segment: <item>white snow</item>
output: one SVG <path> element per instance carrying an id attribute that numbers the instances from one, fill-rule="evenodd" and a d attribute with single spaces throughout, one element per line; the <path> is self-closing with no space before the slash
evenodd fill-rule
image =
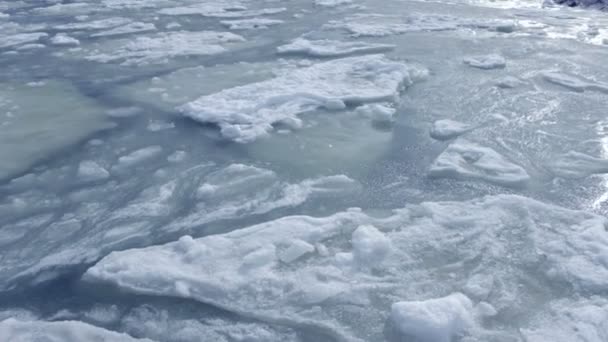
<path id="1" fill-rule="evenodd" d="M 288 44 L 277 47 L 278 54 L 302 54 L 314 57 L 335 57 L 363 53 L 375 53 L 382 52 L 393 49 L 395 45 L 374 43 L 356 42 L 347 42 L 324 39 L 325 40 L 310 40 L 303 38 L 298 38 Z"/>
<path id="2" fill-rule="evenodd" d="M 434 122 L 431 128 L 430 132 L 430 136 L 435 139 L 440 140 L 449 140 L 457 137 L 474 129 L 474 126 L 453 120 L 449 119 L 442 119 Z"/>
<path id="3" fill-rule="evenodd" d="M 96 341 L 135 342 L 139 341 L 144 342 L 152 342 L 151 340 L 145 339 L 137 339 L 125 334 L 115 332 L 96 327 L 79 321 L 60 321 L 56 322 L 34 321 L 21 321 L 11 318 L 0 322 L 0 336 L 7 341 L 32 342 L 44 341 L 47 342 L 73 342 Z"/>
<path id="4" fill-rule="evenodd" d="M 473 325 L 473 305 L 470 299 L 461 293 L 456 293 L 445 297 L 418 301 L 406 301 L 394 303 L 391 307 L 391 318 L 393 323 L 402 334 L 412 337 L 421 342 L 450 342 L 462 335 Z"/>
<path id="5" fill-rule="evenodd" d="M 300 125 L 299 114 L 320 108 L 343 108 L 348 104 L 359 104 L 370 102 L 393 100 L 399 93 L 403 87 L 411 85 L 421 72 L 403 63 L 391 61 L 380 54 L 358 57 L 352 57 L 315 64 L 310 67 L 298 69 L 270 80 L 224 90 L 214 94 L 204 96 L 181 107 L 180 111 L 185 115 L 200 122 L 215 123 L 219 126 L 224 137 L 238 142 L 249 142 L 267 134 L 273 130 L 273 123 L 290 122 Z"/>
<path id="6" fill-rule="evenodd" d="M 458 139 L 447 147 L 432 164 L 429 169 L 429 176 L 433 178 L 452 178 L 464 180 L 480 180 L 504 186 L 522 187 L 527 184 L 530 178 L 524 168 L 510 161 L 491 148 L 482 146 L 464 139 Z"/>
<path id="7" fill-rule="evenodd" d="M 462 61 L 466 64 L 472 67 L 486 70 L 495 69 L 501 69 L 506 67 L 506 62 L 505 58 L 500 55 L 496 54 L 487 55 L 467 57 Z"/>

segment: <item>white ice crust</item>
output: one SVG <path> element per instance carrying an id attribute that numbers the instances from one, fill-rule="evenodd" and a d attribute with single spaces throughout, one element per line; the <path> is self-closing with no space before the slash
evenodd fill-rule
<path id="1" fill-rule="evenodd" d="M 477 144 L 461 138 L 451 143 L 437 158 L 429 168 L 429 176 L 433 178 L 453 178 L 463 180 L 480 180 L 499 185 L 506 186 L 523 187 L 529 181 L 530 177 L 524 168 L 512 162 L 491 148 L 483 146 Z"/>
<path id="2" fill-rule="evenodd" d="M 338 110 L 343 109 L 348 105 L 360 105 L 368 102 L 393 101 L 403 88 L 412 84 L 423 72 L 400 62 L 392 61 L 381 55 L 358 56 L 323 62 L 301 69 L 297 69 L 270 80 L 227 89 L 214 94 L 204 96 L 181 107 L 180 111 L 185 115 L 198 121 L 218 124 L 224 137 L 239 142 L 249 142 L 267 134 L 273 130 L 273 124 L 285 123 L 292 127 L 301 126 L 301 121 L 297 115 L 316 109 Z"/>
<path id="3" fill-rule="evenodd" d="M 465 202 L 431 202 L 409 206 L 383 218 L 375 218 L 355 209 L 321 218 L 302 216 L 286 217 L 228 233 L 195 239 L 187 236 L 166 245 L 112 253 L 86 272 L 84 278 L 87 282 L 112 284 L 126 291 L 149 295 L 181 297 L 215 305 L 248 317 L 298 326 L 314 326 L 336 337 L 354 341 L 364 332 L 372 339 L 382 335 L 383 319 L 391 312 L 391 298 L 393 303 L 392 321 L 401 332 L 428 341 L 450 341 L 453 337 L 463 335 L 483 336 L 488 332 L 478 329 L 478 316 L 491 316 L 506 310 L 512 314 L 519 312 L 543 317 L 551 311 L 551 305 L 563 295 L 558 286 L 570 286 L 590 294 L 599 293 L 608 286 L 608 234 L 605 230 L 606 218 L 592 214 L 560 208 L 518 196 L 501 195 Z M 544 298 L 530 307 L 521 281 L 522 277 L 546 289 Z M 471 297 L 457 294 L 442 298 L 445 294 L 466 291 Z M 450 264 L 436 263 L 438 256 L 450 260 Z M 464 267 L 461 272 L 454 272 L 454 267 Z"/>

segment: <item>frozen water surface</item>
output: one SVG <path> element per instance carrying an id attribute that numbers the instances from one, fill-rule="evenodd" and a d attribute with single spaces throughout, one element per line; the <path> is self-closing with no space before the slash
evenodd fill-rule
<path id="1" fill-rule="evenodd" d="M 608 340 L 608 220 L 608 119 L 608 19 L 603 1 L 488 0 L 267 0 L 64 0 L 43 1 L 0 1 L 0 324 L 0 341 L 209 341 L 604 342 Z"/>

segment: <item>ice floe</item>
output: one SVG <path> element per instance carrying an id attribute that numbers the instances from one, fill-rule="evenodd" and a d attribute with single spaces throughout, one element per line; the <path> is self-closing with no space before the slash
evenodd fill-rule
<path id="1" fill-rule="evenodd" d="M 404 86 L 409 86 L 418 78 L 422 76 L 424 72 L 401 62 L 392 61 L 381 55 L 371 55 L 359 57 L 352 57 L 315 64 L 309 67 L 298 69 L 270 80 L 224 90 L 214 94 L 204 96 L 181 107 L 180 111 L 185 115 L 198 121 L 218 124 L 224 137 L 239 142 L 249 142 L 268 134 L 276 123 L 286 123 L 290 126 L 297 127 L 302 125 L 299 114 L 321 108 L 332 110 L 343 109 L 348 105 L 356 105 L 372 102 L 394 100 Z"/>
<path id="2" fill-rule="evenodd" d="M 80 45 L 80 41 L 77 39 L 73 37 L 71 37 L 65 34 L 60 34 L 53 36 L 50 40 L 51 44 L 59 46 L 75 46 Z"/>
<path id="3" fill-rule="evenodd" d="M 0 35 L 0 48 L 9 48 L 28 43 L 38 42 L 42 38 L 48 37 L 48 34 L 43 32 L 34 32 L 30 33 L 18 33 L 10 34 L 12 33 L 4 34 Z"/>
<path id="4" fill-rule="evenodd" d="M 233 30 L 263 29 L 284 23 L 284 20 L 261 18 L 253 18 L 251 19 L 225 20 L 221 20 L 221 24 Z"/>
<path id="5" fill-rule="evenodd" d="M 523 312 L 534 318 L 548 315 L 563 293 L 559 287 L 564 285 L 600 294 L 608 284 L 608 268 L 604 260 L 608 254 L 608 235 L 605 230 L 606 219 L 598 215 L 556 207 L 519 196 L 500 195 L 487 197 L 467 202 L 431 202 L 408 206 L 385 217 L 374 217 L 355 209 L 320 218 L 304 216 L 286 217 L 228 233 L 195 239 L 187 236 L 166 245 L 112 253 L 86 272 L 83 279 L 89 283 L 109 283 L 131 293 L 186 298 L 217 306 L 244 316 L 292 326 L 311 327 L 339 339 L 358 341 L 362 334 L 373 340 L 381 338 L 387 316 L 401 333 L 427 341 L 451 341 L 458 336 L 466 335 L 483 340 L 493 328 L 507 340 L 516 338 L 518 328 L 529 328 L 528 321 L 509 321 L 510 328 L 493 327 L 471 328 L 477 315 L 488 317 L 502 312 L 516 315 Z M 542 297 L 535 297 L 533 307 L 526 291 L 527 286 L 539 286 L 545 290 Z M 458 294 L 442 297 L 465 289 L 478 288 L 474 299 Z M 603 334 L 601 325 L 589 326 L 590 333 Z"/>
<path id="6" fill-rule="evenodd" d="M 310 199 L 356 192 L 360 187 L 353 179 L 340 175 L 313 178 L 291 183 L 280 179 L 276 173 L 270 170 L 242 164 L 233 164 L 219 169 L 211 164 L 202 164 L 178 173 L 168 180 L 158 179 L 156 183 L 134 194 L 119 208 L 110 209 L 97 201 L 83 199 L 76 193 L 56 203 L 52 198 L 42 202 L 35 193 L 32 199 L 22 196 L 12 205 L 0 204 L 0 213 L 10 210 L 23 212 L 24 217 L 4 226 L 1 242 L 9 243 L 21 239 L 25 234 L 36 232 L 36 237 L 3 250 L 3 260 L 8 266 L 1 270 L 0 289 L 12 288 L 16 285 L 35 284 L 52 279 L 78 266 L 92 262 L 113 250 L 150 243 L 179 232 L 194 232 L 209 223 L 268 213 L 276 209 L 296 207 Z M 77 169 L 80 182 L 100 184 L 101 188 L 93 189 L 102 193 L 106 197 L 121 197 L 125 194 L 113 194 L 116 184 L 108 180 L 106 168 L 95 161 L 85 161 Z M 111 172 L 120 176 L 143 164 L 144 160 L 167 161 L 158 146 L 151 146 L 127 154 L 119 158 L 117 166 L 112 167 Z M 60 218 L 49 222 L 45 216 L 34 215 L 29 219 L 26 203 L 37 212 L 44 211 L 44 206 L 56 206 L 65 200 L 74 205 L 73 211 Z M 177 163 L 186 156 L 172 155 Z M 25 252 L 29 257 L 23 258 Z"/>
<path id="7" fill-rule="evenodd" d="M 487 55 L 468 57 L 463 60 L 465 64 L 469 65 L 469 66 L 481 69 L 489 70 L 490 69 L 501 69 L 506 67 L 506 62 L 505 58 L 500 55 L 496 54 L 491 54 Z"/>
<path id="8" fill-rule="evenodd" d="M 579 92 L 590 91 L 596 91 L 608 94 L 608 83 L 597 82 L 589 80 L 579 77 L 570 75 L 566 73 L 558 72 L 545 72 L 541 75 L 546 81 L 554 84 L 559 85 L 568 89 Z"/>
<path id="9" fill-rule="evenodd" d="M 524 168 L 512 162 L 489 147 L 482 146 L 461 138 L 450 144 L 432 164 L 429 169 L 429 176 L 433 178 L 452 178 L 464 180 L 479 180 L 500 185 L 520 187 L 525 185 L 529 181 L 530 177 Z"/>
<path id="10" fill-rule="evenodd" d="M 472 19 L 446 15 L 433 15 L 417 13 L 413 13 L 406 16 L 367 13 L 365 14 L 357 14 L 349 16 L 343 19 L 333 20 L 323 26 L 327 29 L 339 29 L 344 30 L 356 37 L 366 36 L 373 37 L 380 37 L 414 32 L 435 31 L 452 31 L 462 29 L 509 33 L 515 30 L 516 24 L 512 21 L 508 21 L 477 19 Z"/>
<path id="11" fill-rule="evenodd" d="M 286 11 L 285 7 L 268 8 L 253 10 L 249 10 L 239 2 L 231 1 L 220 1 L 218 2 L 213 2 L 180 7 L 165 8 L 158 11 L 159 14 L 175 16 L 184 15 L 200 15 L 205 17 L 228 18 L 257 17 L 256 16 L 276 14 Z"/>
<path id="12" fill-rule="evenodd" d="M 608 320 L 608 303 L 605 299 L 598 296 L 587 300 L 561 300 L 552 304 L 548 313 L 530 322 L 530 327 L 522 329 L 522 334 L 526 342 L 542 342 L 546 341 L 563 342 L 578 342 L 589 341 L 596 342 L 608 339 L 608 327 L 605 325 Z"/>
<path id="13" fill-rule="evenodd" d="M 110 127 L 110 123 L 106 119 L 102 109 L 95 101 L 83 95 L 69 83 L 49 80 L 42 85 L 35 87 L 16 85 L 4 85 L 0 91 L 0 108 L 9 115 L 0 119 L 0 143 L 3 147 L 0 151 L 0 157 L 3 161 L 0 166 L 0 179 L 5 179 L 24 171 L 38 162 L 45 159 L 64 148 L 80 141 L 95 132 Z"/>
<path id="14" fill-rule="evenodd" d="M 109 341 L 124 342 L 153 342 L 148 339 L 137 339 L 125 334 L 112 331 L 100 328 L 78 321 L 60 321 L 56 322 L 34 321 L 21 321 L 10 318 L 0 322 L 0 336 L 7 341 L 32 342 L 42 341 L 57 342 Z"/>
<path id="15" fill-rule="evenodd" d="M 348 42 L 329 40 L 310 40 L 303 38 L 298 38 L 288 44 L 277 47 L 278 54 L 301 54 L 316 57 L 332 57 L 343 56 L 360 53 L 377 53 L 393 49 L 395 45 L 371 43 L 359 42 Z"/>
<path id="16" fill-rule="evenodd" d="M 108 171 L 104 168 L 94 161 L 86 160 L 88 161 L 82 161 L 79 165 L 77 173 L 80 178 L 85 181 L 98 181 L 107 179 L 110 175 Z"/>
<path id="17" fill-rule="evenodd" d="M 139 36 L 132 40 L 127 39 L 118 43 L 118 47 L 107 47 L 107 51 L 102 51 L 98 53 L 93 53 L 86 57 L 89 60 L 106 63 L 113 62 L 120 62 L 127 65 L 136 65 L 167 62 L 168 59 L 180 56 L 211 55 L 225 52 L 228 50 L 221 44 L 240 42 L 244 41 L 244 37 L 228 32 L 202 31 L 197 32 L 181 31 L 176 32 L 166 32 L 145 36 Z"/>
<path id="18" fill-rule="evenodd" d="M 136 22 L 131 22 L 133 23 L 128 23 L 124 25 L 115 27 L 113 28 L 92 34 L 91 33 L 91 37 L 104 37 L 121 35 L 135 33 L 154 31 L 156 30 L 156 26 L 152 23 Z"/>
<path id="19" fill-rule="evenodd" d="M 391 307 L 391 318 L 393 323 L 399 332 L 411 338 L 412 337 L 421 342 L 449 342 L 460 336 L 474 324 L 473 304 L 470 299 L 460 293 L 456 293 L 442 298 L 437 298 L 420 301 L 410 301 L 394 303 Z"/>
<path id="20" fill-rule="evenodd" d="M 590 155 L 574 151 L 571 151 L 567 153 L 556 157 L 548 163 L 549 170 L 556 176 L 564 178 L 583 178 L 593 174 L 599 174 L 608 173 L 608 160 L 591 156 Z"/>
<path id="21" fill-rule="evenodd" d="M 442 119 L 434 122 L 431 128 L 430 132 L 430 136 L 435 139 L 440 140 L 449 140 L 457 137 L 474 129 L 475 127 L 469 124 L 464 123 L 457 121 L 449 119 Z"/>

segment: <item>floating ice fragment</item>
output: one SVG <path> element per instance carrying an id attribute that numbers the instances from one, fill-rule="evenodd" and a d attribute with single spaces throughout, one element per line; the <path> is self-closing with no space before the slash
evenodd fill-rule
<path id="1" fill-rule="evenodd" d="M 117 166 L 121 168 L 130 167 L 157 156 L 162 152 L 162 146 L 150 146 L 148 147 L 142 148 L 134 151 L 126 155 L 122 156 L 118 158 L 118 164 Z"/>
<path id="2" fill-rule="evenodd" d="M 526 171 L 520 166 L 508 160 L 491 148 L 481 146 L 463 139 L 459 139 L 449 145 L 443 153 L 434 161 L 429 170 L 429 176 L 433 178 L 453 178 L 465 180 L 480 180 L 500 185 L 519 187 L 526 185 L 530 178 Z"/>
<path id="3" fill-rule="evenodd" d="M 220 54 L 228 50 L 220 44 L 240 42 L 244 41 L 244 37 L 228 32 L 202 31 L 197 32 L 179 31 L 174 32 L 164 32 L 146 36 L 139 36 L 132 40 L 121 40 L 118 47 L 114 46 L 108 47 L 111 51 L 90 54 L 86 59 L 104 63 L 115 62 L 119 61 L 126 65 L 139 64 L 160 63 L 165 62 L 170 58 L 181 56 L 206 55 Z"/>
<path id="4" fill-rule="evenodd" d="M 51 44 L 58 46 L 75 46 L 80 45 L 80 41 L 77 39 L 69 36 L 65 34 L 60 33 L 53 36 L 50 40 Z"/>
<path id="5" fill-rule="evenodd" d="M 239 142 L 249 142 L 267 134 L 273 129 L 273 124 L 295 118 L 300 114 L 320 108 L 336 108 L 332 103 L 351 104 L 393 100 L 404 86 L 410 86 L 422 72 L 403 63 L 391 61 L 381 55 L 344 58 L 316 64 L 310 67 L 295 70 L 270 80 L 224 90 L 220 92 L 202 97 L 181 107 L 180 111 L 185 115 L 198 121 L 219 124 L 222 135 L 229 139 Z"/>
<path id="6" fill-rule="evenodd" d="M 420 301 L 397 302 L 392 305 L 391 310 L 391 318 L 394 325 L 402 334 L 421 342 L 451 342 L 455 338 L 462 335 L 473 326 L 474 322 L 473 311 L 473 305 L 470 299 L 464 295 L 459 293 L 455 293 L 445 297 Z"/>
<path id="7" fill-rule="evenodd" d="M 228 20 L 219 21 L 221 24 L 233 30 L 263 29 L 284 23 L 284 21 L 276 19 L 256 18 L 250 19 Z"/>
<path id="8" fill-rule="evenodd" d="M 588 90 L 601 92 L 608 94 L 608 84 L 589 80 L 559 72 L 543 72 L 542 77 L 548 82 L 559 85 L 571 90 L 579 92 L 583 92 Z"/>
<path id="9" fill-rule="evenodd" d="M 442 119 L 434 122 L 430 131 L 430 136 L 435 139 L 440 140 L 447 140 L 455 138 L 474 129 L 475 127 L 471 125 L 449 119 Z"/>
<path id="10" fill-rule="evenodd" d="M 506 67 L 506 62 L 505 58 L 497 54 L 490 54 L 488 55 L 480 56 L 468 57 L 463 60 L 465 64 L 476 68 L 488 70 L 493 69 L 501 69 Z"/>
<path id="11" fill-rule="evenodd" d="M 78 177 L 84 181 L 98 181 L 107 179 L 110 175 L 109 172 L 94 161 L 87 160 L 89 161 L 83 161 L 79 164 L 78 171 Z"/>
<path id="12" fill-rule="evenodd" d="M 325 40 L 310 40 L 303 38 L 297 38 L 297 39 L 288 44 L 277 47 L 278 54 L 302 54 L 314 57 L 332 57 L 343 56 L 360 53 L 375 53 L 382 52 L 393 49 L 396 46 L 388 44 L 369 43 L 361 42 L 347 42 L 323 39 Z"/>
<path id="13" fill-rule="evenodd" d="M 342 5 L 350 4 L 354 1 L 352 0 L 315 0 L 314 2 L 316 6 L 332 7 L 336 7 Z"/>
<path id="14" fill-rule="evenodd" d="M 593 174 L 601 174 L 608 173 L 608 160 L 591 156 L 586 154 L 574 151 L 571 151 L 553 159 L 548 165 L 549 170 L 556 176 L 564 178 L 583 178 Z"/>
<path id="15" fill-rule="evenodd" d="M 290 216 L 227 233 L 195 239 L 189 238 L 165 245 L 112 253 L 86 272 L 84 279 L 89 282 L 107 282 L 129 292 L 183 298 L 185 293 L 175 288 L 176 281 L 188 290 L 187 298 L 217 306 L 242 315 L 270 322 L 280 321 L 290 325 L 314 327 L 338 339 L 357 340 L 356 336 L 369 336 L 371 340 L 380 340 L 384 337 L 383 321 L 390 316 L 399 333 L 431 342 L 449 341 L 465 333 L 482 340 L 478 329 L 471 329 L 474 314 L 494 315 L 488 306 L 474 308 L 470 299 L 461 294 L 440 297 L 458 290 L 463 284 L 468 292 L 492 306 L 498 313 L 505 308 L 514 313 L 541 317 L 548 313 L 544 304 L 526 307 L 526 290 L 521 285 L 522 276 L 546 289 L 546 300 L 550 303 L 563 293 L 552 289 L 555 284 L 564 283 L 591 294 L 602 293 L 608 284 L 608 236 L 605 218 L 594 214 L 569 210 L 518 196 L 500 195 L 464 202 L 428 202 L 394 211 L 388 218 L 374 218 L 359 210 L 351 210 L 326 217 Z M 352 305 L 359 297 L 402 298 L 410 294 L 434 300 L 394 303 L 392 315 L 387 305 Z M 353 264 L 368 259 L 374 264 L 381 261 L 383 267 L 372 273 L 359 271 Z M 297 268 L 280 261 L 290 246 L 295 244 L 290 260 L 298 263 Z M 469 272 L 458 268 L 472 262 L 479 272 L 470 278 Z M 312 253 L 309 245 L 315 246 L 319 253 Z M 318 308 L 310 311 L 310 304 L 316 304 Z M 517 329 L 521 323 L 514 322 L 512 328 Z M 512 239 L 505 239 L 504 234 L 511 234 Z M 450 260 L 448 264 L 437 260 Z"/>
<path id="16" fill-rule="evenodd" d="M 0 336 L 7 341 L 31 342 L 44 341 L 78 342 L 89 341 L 137 342 L 152 342 L 151 340 L 145 339 L 137 339 L 125 334 L 111 331 L 100 328 L 78 321 L 60 321 L 56 322 L 34 321 L 19 321 L 11 318 L 0 322 Z"/>
<path id="17" fill-rule="evenodd" d="M 357 228 L 352 234 L 353 256 L 358 265 L 371 268 L 375 268 L 380 267 L 381 263 L 387 258 L 391 250 L 391 242 L 386 236 L 375 227 L 370 225 L 364 225 Z"/>

